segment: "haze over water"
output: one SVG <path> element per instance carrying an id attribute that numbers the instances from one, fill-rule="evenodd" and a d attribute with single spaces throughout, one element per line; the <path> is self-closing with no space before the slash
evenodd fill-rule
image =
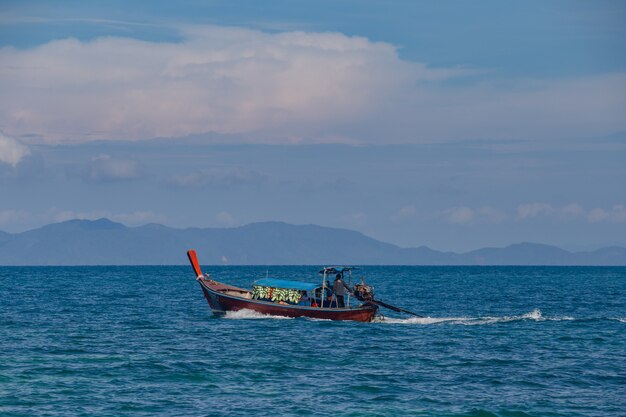
<path id="1" fill-rule="evenodd" d="M 246 312 L 229 314 L 224 318 L 213 318 L 189 267 L 0 267 L 0 414 L 20 416 L 123 415 L 206 416 L 246 415 L 501 416 L 618 416 L 626 413 L 622 399 L 626 397 L 626 267 L 363 267 L 362 271 L 383 300 L 428 316 L 424 319 L 400 317 L 390 314 L 374 323 L 358 323 L 269 318 Z M 214 277 L 243 287 L 264 276 L 316 280 L 317 267 L 205 267 Z"/>

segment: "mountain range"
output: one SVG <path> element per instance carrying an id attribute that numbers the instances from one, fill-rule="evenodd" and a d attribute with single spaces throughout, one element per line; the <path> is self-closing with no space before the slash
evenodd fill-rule
<path id="1" fill-rule="evenodd" d="M 191 248 L 196 249 L 203 264 L 260 265 L 283 265 L 306 264 L 319 265 L 342 264 L 365 265 L 620 265 L 626 265 L 626 248 L 615 246 L 587 252 L 570 252 L 554 246 L 532 243 L 520 243 L 501 248 L 485 248 L 464 253 L 442 252 L 425 247 L 405 248 L 373 239 L 355 231 L 311 225 L 293 225 L 281 222 L 261 222 L 233 228 L 198 228 L 176 229 L 157 224 L 129 227 L 104 218 L 97 220 L 71 220 L 16 234 L 0 232 L 0 265 L 174 265 L 187 263 L 185 251 Z"/>

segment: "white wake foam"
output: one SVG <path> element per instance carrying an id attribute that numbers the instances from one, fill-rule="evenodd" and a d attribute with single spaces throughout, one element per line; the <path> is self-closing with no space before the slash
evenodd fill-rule
<path id="1" fill-rule="evenodd" d="M 527 313 L 519 315 L 507 316 L 456 317 L 423 317 L 425 318 L 413 317 L 404 319 L 400 318 L 386 317 L 377 317 L 372 321 L 376 323 L 397 324 L 417 324 L 422 325 L 445 324 L 468 325 L 483 325 L 521 321 L 527 320 L 534 321 L 555 321 L 574 320 L 574 318 L 569 316 L 553 317 L 544 317 L 539 309 L 535 309 Z M 247 309 L 243 309 L 238 311 L 227 311 L 223 317 L 227 319 L 272 319 L 277 320 L 294 319 L 291 317 L 270 315 L 261 313 Z M 330 321 L 325 319 L 306 318 L 312 321 Z M 621 322 L 626 322 L 626 318 L 614 318 Z"/>
<path id="2" fill-rule="evenodd" d="M 235 311 L 227 311 L 224 316 L 224 318 L 229 319 L 294 319 L 291 317 L 263 314 L 252 310 L 246 309 Z"/>
<path id="3" fill-rule="evenodd" d="M 451 323 L 458 323 L 470 320 L 472 320 L 471 318 L 463 317 L 422 317 L 424 318 L 414 317 L 404 319 L 388 317 L 375 317 L 374 322 L 394 324 L 437 324 L 450 322 Z"/>
<path id="4" fill-rule="evenodd" d="M 422 318 L 414 317 L 406 319 L 402 319 L 386 317 L 377 318 L 375 322 L 394 324 L 420 324 L 424 325 L 437 324 L 479 325 L 484 325 L 528 320 L 537 321 L 551 321 L 574 320 L 574 318 L 569 316 L 555 317 L 544 317 L 539 309 L 535 309 L 527 313 L 519 315 L 492 317 L 494 316 L 474 317 L 428 317 Z"/>

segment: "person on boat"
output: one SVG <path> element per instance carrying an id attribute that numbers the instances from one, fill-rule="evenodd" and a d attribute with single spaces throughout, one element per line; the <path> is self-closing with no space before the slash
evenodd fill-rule
<path id="1" fill-rule="evenodd" d="M 303 291 L 301 296 L 299 304 L 304 305 L 308 305 L 310 301 L 306 291 Z"/>
<path id="2" fill-rule="evenodd" d="M 326 290 L 325 294 L 325 298 L 321 298 L 321 307 L 325 308 L 329 308 L 333 307 L 334 301 L 334 299 L 332 291 L 330 287 L 327 287 Z"/>
<path id="3" fill-rule="evenodd" d="M 344 300 L 344 289 L 345 285 L 341 278 L 341 274 L 337 274 L 335 280 L 333 284 L 333 291 L 335 295 L 337 302 L 337 307 L 342 309 L 345 305 Z"/>
<path id="4" fill-rule="evenodd" d="M 324 306 L 330 308 L 334 307 L 333 306 L 334 296 L 333 298 L 333 293 L 329 291 L 327 295 L 326 302 L 325 300 Z M 336 305 L 336 302 L 335 303 Z"/>

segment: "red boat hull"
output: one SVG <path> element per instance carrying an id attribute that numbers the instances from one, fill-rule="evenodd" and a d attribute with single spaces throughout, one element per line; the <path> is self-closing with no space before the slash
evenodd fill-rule
<path id="1" fill-rule="evenodd" d="M 377 310 L 377 306 L 371 305 L 364 305 L 360 307 L 346 308 L 324 308 L 293 305 L 284 305 L 271 302 L 250 299 L 233 295 L 233 292 L 247 293 L 248 291 L 222 284 L 215 281 L 206 279 L 202 277 L 198 277 L 203 293 L 214 313 L 219 314 L 223 314 L 229 311 L 237 311 L 245 309 L 251 310 L 262 314 L 289 317 L 306 317 L 318 319 L 335 320 L 346 320 L 364 322 L 369 322 L 373 320 Z M 226 290 L 230 290 L 231 295 L 225 293 Z"/>

